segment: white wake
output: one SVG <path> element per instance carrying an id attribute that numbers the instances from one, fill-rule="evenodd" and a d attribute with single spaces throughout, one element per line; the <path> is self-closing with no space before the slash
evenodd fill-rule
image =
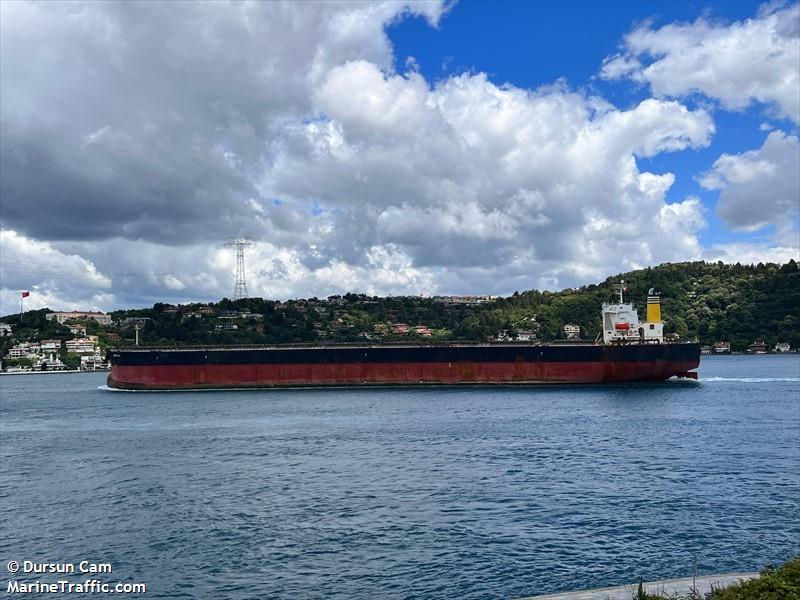
<path id="1" fill-rule="evenodd" d="M 733 377 L 729 378 L 723 377 L 709 377 L 707 378 L 701 377 L 702 382 L 731 382 L 754 383 L 788 382 L 800 383 L 800 377 Z"/>

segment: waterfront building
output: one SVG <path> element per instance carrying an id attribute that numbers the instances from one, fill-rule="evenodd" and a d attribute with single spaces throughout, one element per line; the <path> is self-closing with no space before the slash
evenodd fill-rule
<path id="1" fill-rule="evenodd" d="M 91 371 L 105 369 L 108 365 L 104 363 L 100 354 L 95 354 L 91 355 L 87 355 L 81 356 L 80 370 L 85 371 Z"/>
<path id="2" fill-rule="evenodd" d="M 714 354 L 730 354 L 731 352 L 730 342 L 724 341 L 718 341 L 713 344 L 713 350 Z"/>
<path id="3" fill-rule="evenodd" d="M 487 303 L 497 300 L 500 296 L 490 295 L 463 295 L 461 296 L 434 296 L 433 299 L 436 302 L 440 302 L 449 305 L 475 305 Z"/>
<path id="4" fill-rule="evenodd" d="M 6 358 L 12 359 L 27 358 L 28 354 L 27 344 L 24 345 L 20 344 L 12 347 L 7 351 Z"/>
<path id="5" fill-rule="evenodd" d="M 259 320 L 263 319 L 263 315 L 245 310 L 238 312 L 238 317 L 244 319 Z"/>
<path id="6" fill-rule="evenodd" d="M 392 333 L 396 335 L 403 335 L 408 334 L 409 330 L 409 326 L 404 323 L 396 323 L 392 325 Z"/>
<path id="7" fill-rule="evenodd" d="M 63 324 L 68 321 L 75 320 L 95 320 L 98 324 L 105 325 L 109 325 L 112 323 L 111 316 L 105 313 L 88 311 L 70 311 L 68 312 L 53 312 L 46 315 L 46 320 L 56 320 L 59 324 Z"/>
<path id="8" fill-rule="evenodd" d="M 41 350 L 40 344 L 35 343 L 22 342 L 12 347 L 7 351 L 6 358 L 12 359 L 29 358 L 38 358 Z"/>
<path id="9" fill-rule="evenodd" d="M 56 352 L 61 349 L 61 340 L 42 340 L 40 343 L 40 347 L 43 352 Z"/>
<path id="10" fill-rule="evenodd" d="M 151 319 L 147 317 L 129 317 L 124 319 L 119 323 L 121 327 L 126 327 L 135 325 L 139 325 L 143 326 L 149 321 L 151 321 Z"/>
<path id="11" fill-rule="evenodd" d="M 96 346 L 93 340 L 86 338 L 69 340 L 64 343 L 68 352 L 78 354 L 95 354 L 96 350 Z"/>
<path id="12" fill-rule="evenodd" d="M 569 340 L 580 339 L 580 326 L 573 324 L 566 324 L 564 327 L 565 338 Z"/>
<path id="13" fill-rule="evenodd" d="M 48 357 L 40 362 L 35 370 L 59 371 L 66 369 L 66 365 L 62 362 L 58 356 L 51 353 Z"/>

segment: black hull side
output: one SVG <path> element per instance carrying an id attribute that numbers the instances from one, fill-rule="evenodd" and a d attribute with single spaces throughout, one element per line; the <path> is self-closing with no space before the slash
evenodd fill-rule
<path id="1" fill-rule="evenodd" d="M 602 362 L 647 362 L 658 361 L 683 362 L 700 361 L 700 344 L 682 343 L 675 344 L 581 345 L 458 345 L 436 346 L 364 346 L 213 348 L 148 349 L 111 349 L 108 354 L 112 365 L 201 365 L 280 364 L 414 363 L 470 362 L 475 363 L 553 362 L 557 363 Z"/>

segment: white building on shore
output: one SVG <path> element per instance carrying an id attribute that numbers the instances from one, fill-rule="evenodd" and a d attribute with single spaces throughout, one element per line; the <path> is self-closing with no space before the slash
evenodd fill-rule
<path id="1" fill-rule="evenodd" d="M 10 348 L 7 352 L 6 358 L 12 359 L 29 358 L 38 358 L 42 349 L 38 343 L 34 343 L 22 342 Z"/>
<path id="2" fill-rule="evenodd" d="M 40 347 L 42 352 L 58 352 L 61 348 L 61 340 L 56 339 L 54 340 L 41 340 Z"/>
<path id="3" fill-rule="evenodd" d="M 67 340 L 65 344 L 67 352 L 78 354 L 96 354 L 97 348 L 95 340 L 88 338 L 82 338 L 78 339 Z"/>
<path id="4" fill-rule="evenodd" d="M 70 311 L 68 312 L 56 312 L 46 314 L 46 320 L 56 320 L 59 324 L 63 324 L 68 321 L 75 320 L 87 320 L 91 319 L 102 325 L 109 325 L 112 323 L 111 316 L 105 313 L 100 312 L 82 311 Z"/>

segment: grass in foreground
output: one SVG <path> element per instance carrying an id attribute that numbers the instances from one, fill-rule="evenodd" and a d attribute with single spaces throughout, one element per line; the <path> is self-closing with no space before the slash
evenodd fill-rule
<path id="1" fill-rule="evenodd" d="M 698 595 L 690 594 L 686 596 L 664 596 L 647 593 L 641 583 L 633 596 L 633 600 L 663 600 L 667 597 L 671 600 L 800 600 L 800 555 L 777 568 L 769 567 L 765 568 L 757 578 L 749 581 L 743 582 L 721 589 L 715 590 L 703 599 Z"/>

